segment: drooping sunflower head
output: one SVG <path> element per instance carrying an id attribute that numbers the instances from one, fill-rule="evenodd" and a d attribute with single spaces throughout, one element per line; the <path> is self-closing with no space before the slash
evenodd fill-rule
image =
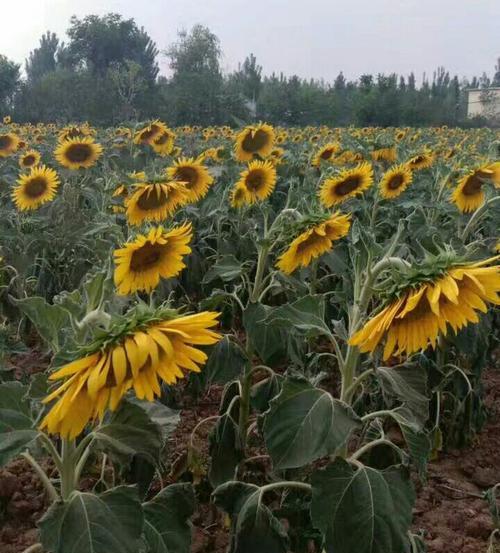
<path id="1" fill-rule="evenodd" d="M 371 156 L 374 161 L 385 161 L 391 163 L 395 162 L 397 158 L 396 148 L 393 146 L 390 147 L 384 147 L 375 149 L 371 152 Z"/>
<path id="2" fill-rule="evenodd" d="M 74 439 L 93 421 L 102 420 L 108 410 L 115 411 L 128 390 L 133 390 L 138 399 L 152 401 L 161 394 L 161 382 L 172 386 L 188 372 L 199 372 L 207 359 L 207 354 L 198 346 L 208 346 L 216 343 L 222 337 L 212 329 L 217 325 L 218 312 L 206 312 L 182 316 L 170 309 L 162 309 L 152 312 L 141 306 L 134 312 L 116 320 L 105 334 L 81 351 L 76 360 L 63 366 L 50 375 L 49 380 L 59 382 L 59 386 L 44 399 L 44 404 L 55 402 L 41 423 L 40 428 L 65 438 Z"/>
<path id="3" fill-rule="evenodd" d="M 162 122 L 156 119 L 146 126 L 140 129 L 135 133 L 134 138 L 134 144 L 145 144 L 152 145 L 159 136 L 163 134 L 168 134 L 169 130 L 167 126 Z"/>
<path id="4" fill-rule="evenodd" d="M 269 156 L 273 148 L 275 140 L 275 135 L 273 127 L 264 123 L 259 124 L 246 127 L 236 135 L 235 150 L 236 160 L 246 162 L 250 161 L 257 155 L 263 158 Z"/>
<path id="5" fill-rule="evenodd" d="M 152 141 L 151 146 L 155 152 L 161 156 L 166 156 L 172 153 L 176 136 L 172 130 L 168 129 L 164 132 L 162 132 Z"/>
<path id="6" fill-rule="evenodd" d="M 93 166 L 102 154 L 103 149 L 101 145 L 95 142 L 92 137 L 77 138 L 79 137 L 66 140 L 60 143 L 54 152 L 55 157 L 61 165 L 71 170 L 83 169 L 87 169 Z"/>
<path id="7" fill-rule="evenodd" d="M 135 185 L 136 190 L 129 196 L 125 202 L 127 218 L 130 225 L 139 225 L 145 222 L 161 222 L 173 214 L 176 210 L 187 202 L 187 190 L 181 183 L 171 182 L 158 182 L 154 183 L 143 183 Z"/>
<path id="8" fill-rule="evenodd" d="M 286 274 L 290 274 L 300 267 L 306 267 L 315 259 L 332 249 L 333 242 L 347 235 L 351 224 L 351 218 L 350 214 L 345 215 L 337 212 L 332 215 L 324 215 L 305 219 L 297 226 L 298 234 L 279 258 L 276 265 L 278 269 Z"/>
<path id="9" fill-rule="evenodd" d="M 19 166 L 22 168 L 31 168 L 39 164 L 41 159 L 41 156 L 39 152 L 35 150 L 29 150 L 20 156 L 19 161 Z"/>
<path id="10" fill-rule="evenodd" d="M 241 172 L 239 181 L 235 184 L 235 190 L 241 186 L 245 188 L 246 193 L 244 196 L 247 203 L 252 204 L 267 199 L 275 188 L 277 178 L 275 166 L 269 161 L 262 161 L 254 160 L 248 164 L 248 168 Z"/>
<path id="11" fill-rule="evenodd" d="M 230 203 L 233 208 L 240 208 L 246 205 L 251 205 L 251 200 L 248 191 L 245 185 L 241 181 L 235 185 L 231 191 L 230 196 Z"/>
<path id="12" fill-rule="evenodd" d="M 399 196 L 409 185 L 412 181 L 413 176 L 411 171 L 408 166 L 404 164 L 401 164 L 391 167 L 383 176 L 380 183 L 380 194 L 385 199 L 392 199 Z"/>
<path id="13" fill-rule="evenodd" d="M 190 158 L 183 157 L 178 160 L 172 166 L 167 169 L 167 176 L 171 179 L 180 183 L 186 188 L 188 201 L 194 202 L 204 197 L 207 193 L 214 180 L 207 168 L 203 165 L 201 161 Z"/>
<path id="14" fill-rule="evenodd" d="M 185 266 L 183 262 L 183 257 L 192 251 L 188 245 L 192 238 L 191 224 L 184 224 L 167 231 L 162 227 L 152 228 L 147 235 L 139 235 L 133 240 L 114 252 L 115 266 L 114 280 L 120 295 L 126 295 L 139 291 L 151 292 L 158 284 L 161 278 L 170 278 L 178 275 Z"/>
<path id="15" fill-rule="evenodd" d="M 322 162 L 331 162 L 335 155 L 340 151 L 341 147 L 338 142 L 329 142 L 320 148 L 314 156 L 311 164 L 315 167 L 319 167 Z"/>
<path id="16" fill-rule="evenodd" d="M 361 194 L 371 186 L 373 182 L 373 168 L 368 162 L 359 163 L 354 169 L 345 169 L 337 176 L 326 179 L 321 186 L 319 194 L 322 204 L 328 208 L 341 203 L 352 197 Z"/>
<path id="17" fill-rule="evenodd" d="M 12 196 L 14 203 L 19 210 L 32 210 L 37 209 L 43 204 L 52 200 L 56 193 L 59 183 L 59 179 L 57 173 L 52 169 L 48 168 L 43 165 L 32 168 L 28 174 L 21 175 L 17 181 L 17 185 L 13 188 Z"/>
<path id="18" fill-rule="evenodd" d="M 491 165 L 478 168 L 470 172 L 461 178 L 452 194 L 452 200 L 460 211 L 465 213 L 474 211 L 483 205 L 485 201 L 485 193 L 483 189 L 484 184 L 490 182 L 495 182 L 495 172 Z"/>
<path id="19" fill-rule="evenodd" d="M 429 150 L 428 150 L 416 155 L 410 159 L 407 163 L 408 167 L 413 171 L 417 171 L 422 170 L 428 168 L 432 166 L 435 160 L 435 154 Z"/>
<path id="20" fill-rule="evenodd" d="M 16 134 L 12 133 L 8 133 L 4 134 L 0 134 L 0 158 L 8 157 L 17 151 L 20 139 Z"/>
<path id="21" fill-rule="evenodd" d="M 408 272 L 392 289 L 385 302 L 385 306 L 351 337 L 349 344 L 358 346 L 362 352 L 373 352 L 384 338 L 386 339 L 383 355 L 384 361 L 393 355 L 408 355 L 430 347 L 435 348 L 439 334 L 446 336 L 451 329 L 455 333 L 470 323 L 479 322 L 478 312 L 487 312 L 487 301 L 497 306 L 500 302 L 500 269 L 499 265 L 487 266 L 497 260 L 499 256 L 476 263 L 453 262 L 451 257 L 446 255 L 432 261 L 435 265 L 430 265 L 428 260 Z"/>

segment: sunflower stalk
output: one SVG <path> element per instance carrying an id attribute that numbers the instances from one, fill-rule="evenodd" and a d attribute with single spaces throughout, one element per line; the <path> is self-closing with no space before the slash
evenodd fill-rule
<path id="1" fill-rule="evenodd" d="M 479 222 L 490 206 L 496 202 L 500 200 L 500 196 L 494 196 L 486 202 L 478 209 L 474 212 L 461 234 L 461 240 L 464 242 L 468 235 L 475 227 Z"/>

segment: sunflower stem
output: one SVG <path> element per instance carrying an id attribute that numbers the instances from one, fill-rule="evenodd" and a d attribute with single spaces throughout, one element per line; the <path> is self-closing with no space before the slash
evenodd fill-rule
<path id="1" fill-rule="evenodd" d="M 484 203 L 480 208 L 475 211 L 469 220 L 463 231 L 461 235 L 461 239 L 463 242 L 469 233 L 479 221 L 487 210 L 490 205 L 500 200 L 500 196 L 494 196 Z"/>
<path id="2" fill-rule="evenodd" d="M 60 474 L 61 480 L 61 496 L 64 502 L 68 499 L 75 488 L 75 445 L 74 441 L 63 437 L 61 453 L 62 465 L 62 469 Z"/>

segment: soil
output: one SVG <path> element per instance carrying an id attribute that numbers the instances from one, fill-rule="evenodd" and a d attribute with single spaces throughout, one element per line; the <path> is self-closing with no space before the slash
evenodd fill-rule
<path id="1" fill-rule="evenodd" d="M 417 484 L 417 501 L 415 506 L 413 531 L 424 537 L 429 553 L 486 553 L 489 537 L 493 529 L 493 525 L 487 502 L 482 497 L 485 491 L 500 481 L 500 371 L 491 369 L 484 374 L 485 399 L 490 415 L 488 422 L 471 447 L 465 449 L 449 451 L 430 463 L 426 485 Z M 0 471 L 0 553 L 21 553 L 28 547 L 38 541 L 36 522 L 42 516 L 48 505 L 40 482 L 24 460 L 16 460 Z M 169 443 L 171 466 L 170 473 L 163 478 L 164 485 L 178 480 L 187 470 L 186 445 L 195 426 L 203 419 L 216 414 L 221 394 L 221 388 L 213 387 L 208 395 L 181 410 L 181 420 Z M 192 553 L 225 553 L 228 543 L 228 534 L 223 515 L 209 505 L 210 490 L 198 485 L 199 505 L 193 518 L 194 532 Z M 208 422 L 197 429 L 195 443 L 201 444 L 200 459 L 208 459 L 208 437 L 212 424 Z M 159 482 L 154 482 L 152 492 L 159 488 Z M 196 469 L 193 478 L 197 484 Z"/>

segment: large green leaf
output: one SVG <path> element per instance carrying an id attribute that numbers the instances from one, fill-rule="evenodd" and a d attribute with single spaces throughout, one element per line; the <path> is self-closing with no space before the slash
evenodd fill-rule
<path id="1" fill-rule="evenodd" d="M 189 553 L 191 545 L 191 538 L 192 530 L 189 518 L 194 514 L 195 500 L 192 484 L 179 483 L 170 485 L 162 490 L 150 501 L 143 504 L 144 520 L 144 535 L 147 547 L 147 553 Z"/>
<path id="2" fill-rule="evenodd" d="M 229 282 L 238 278 L 239 278 L 242 272 L 242 264 L 232 255 L 225 255 L 220 259 L 205 273 L 202 283 L 207 284 L 219 278 L 225 282 Z"/>
<path id="3" fill-rule="evenodd" d="M 231 381 L 240 376 L 248 362 L 248 358 L 242 349 L 230 336 L 225 335 L 211 350 L 208 360 L 202 374 L 208 385 L 213 383 L 224 384 Z"/>
<path id="4" fill-rule="evenodd" d="M 283 329 L 263 322 L 272 309 L 269 307 L 259 303 L 252 303 L 246 308 L 243 317 L 243 324 L 250 340 L 252 346 L 265 364 L 272 364 L 278 361 L 286 356 L 286 334 Z"/>
<path id="5" fill-rule="evenodd" d="M 408 471 L 400 466 L 394 466 L 382 471 L 365 466 L 354 466 L 338 457 L 333 463 L 313 474 L 311 480 L 313 488 L 311 511 L 313 524 L 322 531 L 325 539 L 325 549 L 327 553 L 402 553 L 407 550 L 407 531 L 411 525 L 413 505 L 415 498 Z"/>
<path id="6" fill-rule="evenodd" d="M 39 522 L 41 543 L 47 552 L 55 553 L 137 553 L 140 549 L 140 541 L 143 525 L 143 511 L 136 491 L 133 487 L 121 486 L 99 495 L 90 493 L 74 492 L 67 501 L 54 503 Z"/>
<path id="7" fill-rule="evenodd" d="M 260 488 L 254 485 L 240 482 L 229 482 L 218 487 L 212 496 L 215 504 L 226 511 L 231 516 L 232 524 L 232 538 L 230 553 L 253 553 L 257 552 L 268 553 L 286 553 L 288 549 L 288 538 L 284 527 L 263 502 L 261 497 Z"/>
<path id="8" fill-rule="evenodd" d="M 14 381 L 0 384 L 0 466 L 4 465 L 31 445 L 36 439 L 38 435 L 38 431 L 34 427 L 34 422 L 31 416 L 29 401 L 26 396 L 28 391 L 28 387 Z"/>
<path id="9" fill-rule="evenodd" d="M 162 435 L 160 427 L 155 423 L 141 407 L 127 401 L 123 401 L 119 409 L 114 413 L 109 422 L 96 428 L 93 432 L 96 446 L 101 449 L 112 454 L 125 461 L 129 460 L 135 455 L 139 455 L 155 466 L 158 462 L 162 443 Z"/>
<path id="10" fill-rule="evenodd" d="M 265 416 L 264 427 L 264 438 L 275 468 L 280 469 L 301 467 L 323 456 L 332 454 L 346 443 L 352 431 L 360 426 L 360 420 L 349 406 L 335 399 L 326 391 L 315 387 L 304 378 L 290 378 L 285 380 L 281 392 L 277 398 L 271 402 L 271 408 Z"/>
<path id="11" fill-rule="evenodd" d="M 208 474 L 210 482 L 214 488 L 227 481 L 234 480 L 236 468 L 243 457 L 243 453 L 238 425 L 229 412 L 218 418 L 217 424 L 210 435 L 210 466 Z"/>
<path id="12" fill-rule="evenodd" d="M 71 315 L 69 311 L 59 305 L 54 305 L 47 303 L 45 299 L 41 297 L 31 297 L 20 299 L 16 299 L 10 296 L 10 300 L 31 320 L 40 336 L 51 348 L 53 352 L 57 352 L 62 346 L 65 340 L 65 336 L 71 329 L 70 319 Z"/>
<path id="13" fill-rule="evenodd" d="M 331 335 L 331 331 L 325 322 L 325 307 L 324 296 L 320 295 L 310 295 L 301 298 L 294 302 L 272 309 L 265 318 L 265 322 L 269 325 L 285 329 L 290 332 L 296 331 L 309 335 Z"/>

